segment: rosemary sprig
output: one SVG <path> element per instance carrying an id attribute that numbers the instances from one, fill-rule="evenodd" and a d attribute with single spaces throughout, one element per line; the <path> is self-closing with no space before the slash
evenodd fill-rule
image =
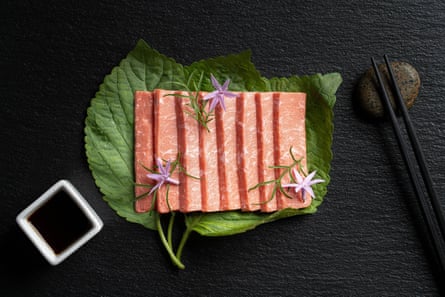
<path id="1" fill-rule="evenodd" d="M 202 126 L 208 131 L 210 132 L 208 125 L 208 123 L 214 119 L 214 111 L 206 111 L 207 100 L 200 100 L 199 91 L 200 93 L 202 85 L 204 74 L 204 72 L 201 72 L 197 83 L 194 79 L 196 72 L 197 71 L 193 71 L 190 75 L 188 79 L 186 84 L 179 82 L 172 82 L 172 84 L 177 85 L 184 89 L 189 95 L 175 94 L 167 94 L 164 96 L 172 96 L 184 98 L 188 98 L 190 103 L 187 103 L 187 107 L 189 107 L 189 110 L 185 110 L 186 113 L 193 118 Z"/>
<path id="2" fill-rule="evenodd" d="M 185 168 L 180 161 L 182 157 L 181 153 L 178 153 L 176 159 L 172 164 L 172 168 L 171 173 L 173 173 L 177 166 L 178 170 L 178 172 L 182 173 L 187 176 L 191 178 L 199 180 L 201 178 L 192 175 L 187 172 Z"/>
<path id="3" fill-rule="evenodd" d="M 301 171 L 301 162 L 302 158 L 296 159 L 292 151 L 292 147 L 288 150 L 292 160 L 292 162 L 289 166 L 283 165 L 277 165 L 267 167 L 273 169 L 278 169 L 282 170 L 278 178 L 261 182 L 254 186 L 248 189 L 248 192 L 273 183 L 273 189 L 269 198 L 265 201 L 258 203 L 261 205 L 266 204 L 273 200 L 276 196 L 276 193 L 279 192 L 289 199 L 293 199 L 293 197 L 286 192 L 289 192 L 282 187 L 282 182 L 283 178 L 287 175 L 292 183 L 296 183 L 295 179 L 291 173 L 293 168 L 298 165 Z"/>

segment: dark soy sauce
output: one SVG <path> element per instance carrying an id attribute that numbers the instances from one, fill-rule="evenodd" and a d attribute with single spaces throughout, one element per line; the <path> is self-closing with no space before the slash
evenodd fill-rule
<path id="1" fill-rule="evenodd" d="M 89 219 L 85 215 L 76 203 L 64 190 L 60 190 L 49 199 L 28 218 L 29 222 L 34 226 L 57 255 L 62 252 L 92 228 L 93 226 Z"/>

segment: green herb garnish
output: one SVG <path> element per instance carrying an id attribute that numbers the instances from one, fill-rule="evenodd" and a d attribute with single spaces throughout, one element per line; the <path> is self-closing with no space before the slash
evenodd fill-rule
<path id="1" fill-rule="evenodd" d="M 214 109 L 206 110 L 207 100 L 201 100 L 199 93 L 201 90 L 202 83 L 204 75 L 202 71 L 197 82 L 193 79 L 195 75 L 195 71 L 194 70 L 189 76 L 186 84 L 175 81 L 171 83 L 184 89 L 189 95 L 183 95 L 174 93 L 165 95 L 166 96 L 172 96 L 186 98 L 190 99 L 187 105 L 191 110 L 184 110 L 188 115 L 192 117 L 202 126 L 209 132 L 208 123 L 214 119 Z"/>
<path id="2" fill-rule="evenodd" d="M 271 201 L 276 197 L 276 193 L 278 192 L 290 199 L 294 199 L 294 197 L 288 194 L 288 188 L 294 188 L 295 193 L 302 192 L 302 197 L 303 203 L 305 200 L 305 194 L 307 191 L 312 198 L 316 197 L 311 186 L 325 181 L 321 179 L 312 179 L 315 175 L 317 171 L 314 171 L 308 175 L 304 173 L 301 163 L 302 159 L 296 159 L 292 151 L 292 147 L 290 147 L 289 151 L 292 161 L 291 165 L 281 165 L 269 166 L 269 168 L 274 169 L 281 171 L 276 179 L 261 182 L 254 186 L 248 189 L 248 191 L 254 190 L 259 188 L 270 184 L 274 184 L 273 191 L 272 189 L 271 195 L 268 200 L 262 202 L 259 204 L 266 204 Z M 290 183 L 286 184 L 282 183 L 284 176 L 288 176 Z"/>
<path id="3" fill-rule="evenodd" d="M 269 180 L 263 181 L 252 187 L 247 190 L 251 191 L 267 185 L 273 184 L 273 189 L 270 196 L 268 200 L 262 202 L 259 204 L 266 204 L 273 200 L 276 196 L 277 192 L 280 192 L 288 198 L 292 199 L 293 197 L 288 194 L 284 188 L 288 188 L 282 184 L 283 178 L 287 175 L 292 182 L 296 182 L 291 173 L 294 168 L 298 165 L 299 168 L 301 168 L 301 163 L 302 159 L 296 159 L 292 152 L 292 147 L 288 150 L 292 160 L 292 163 L 289 165 L 272 165 L 268 167 L 271 169 L 276 169 L 281 171 L 276 179 Z"/>

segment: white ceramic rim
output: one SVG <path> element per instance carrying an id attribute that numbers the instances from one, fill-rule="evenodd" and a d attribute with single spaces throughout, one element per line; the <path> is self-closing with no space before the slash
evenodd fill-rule
<path id="1" fill-rule="evenodd" d="M 93 209 L 83 197 L 68 180 L 59 180 L 44 193 L 21 212 L 20 212 L 16 218 L 17 223 L 41 253 L 51 265 L 57 265 L 63 261 L 98 233 L 103 228 L 103 222 Z M 28 220 L 29 216 L 60 190 L 65 191 L 76 204 L 92 224 L 92 228 L 62 252 L 58 254 L 55 253 L 35 227 Z"/>

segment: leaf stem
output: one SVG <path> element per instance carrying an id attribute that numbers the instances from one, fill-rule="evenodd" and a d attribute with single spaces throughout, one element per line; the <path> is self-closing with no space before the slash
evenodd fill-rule
<path id="1" fill-rule="evenodd" d="M 184 265 L 174 253 L 172 248 L 166 238 L 162 227 L 161 221 L 161 217 L 158 213 L 156 219 L 156 224 L 158 232 L 160 236 L 162 244 L 163 244 L 167 251 L 174 265 L 181 269 L 185 269 Z"/>
<path id="2" fill-rule="evenodd" d="M 179 245 L 177 250 L 176 257 L 179 261 L 180 260 L 182 253 L 184 247 L 188 239 L 191 232 L 192 232 L 192 228 L 187 227 L 182 237 Z"/>
<path id="3" fill-rule="evenodd" d="M 173 249 L 172 233 L 175 217 L 175 212 L 172 212 L 170 216 L 168 227 L 167 233 L 167 237 L 168 243 L 170 248 Z"/>
<path id="4" fill-rule="evenodd" d="M 198 215 L 193 215 L 190 217 L 186 215 L 185 214 L 186 225 L 186 229 L 184 232 L 179 245 L 176 255 L 177 258 L 180 259 L 182 254 L 183 249 L 188 239 L 196 224 L 200 224 L 199 223 L 202 217 L 202 214 Z"/>

